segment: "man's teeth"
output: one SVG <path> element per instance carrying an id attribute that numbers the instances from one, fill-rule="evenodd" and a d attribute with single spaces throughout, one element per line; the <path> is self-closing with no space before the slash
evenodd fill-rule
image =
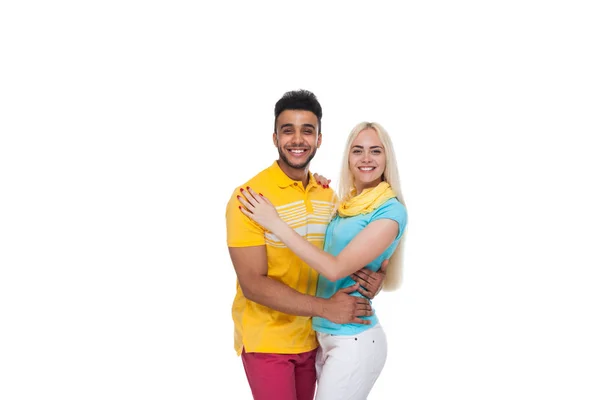
<path id="1" fill-rule="evenodd" d="M 291 152 L 296 154 L 300 154 L 306 151 L 302 149 L 303 150 L 290 150 Z"/>
<path id="2" fill-rule="evenodd" d="M 374 170 L 374 167 L 360 167 L 358 168 L 362 171 L 370 171 Z"/>

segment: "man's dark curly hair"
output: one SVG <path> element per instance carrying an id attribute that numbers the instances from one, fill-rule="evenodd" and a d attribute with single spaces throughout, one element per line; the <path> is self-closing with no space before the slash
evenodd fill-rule
<path id="1" fill-rule="evenodd" d="M 318 119 L 318 132 L 321 133 L 321 128 L 322 108 L 316 96 L 311 92 L 307 90 L 299 90 L 295 91 L 287 91 L 275 105 L 275 133 L 277 129 L 276 122 L 280 113 L 286 110 L 304 110 L 309 111 L 316 115 Z"/>

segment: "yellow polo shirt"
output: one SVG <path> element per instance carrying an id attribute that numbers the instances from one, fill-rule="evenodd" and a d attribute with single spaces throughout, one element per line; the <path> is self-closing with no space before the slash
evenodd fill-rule
<path id="1" fill-rule="evenodd" d="M 281 218 L 300 234 L 316 246 L 323 248 L 325 232 L 334 211 L 337 198 L 333 190 L 325 189 L 318 185 L 311 173 L 308 185 L 304 188 L 302 182 L 292 180 L 281 170 L 276 161 L 269 167 L 236 189 L 228 202 L 226 214 L 227 228 L 227 243 L 229 247 L 244 247 L 265 245 L 268 259 L 268 276 L 285 284 L 302 293 L 315 296 L 318 274 L 291 251 L 275 236 L 264 229 L 240 212 L 237 197 L 240 188 L 250 187 L 270 200 L 276 208 Z M 237 282 L 236 295 L 233 302 L 232 311 L 234 326 L 234 347 L 239 356 L 244 348 L 248 352 L 287 354 L 295 354 L 310 351 L 318 346 L 310 317 L 288 315 L 251 301 L 245 298 Z"/>

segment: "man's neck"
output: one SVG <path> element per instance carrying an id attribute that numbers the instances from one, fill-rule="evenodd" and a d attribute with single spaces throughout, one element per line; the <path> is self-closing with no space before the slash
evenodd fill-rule
<path id="1" fill-rule="evenodd" d="M 280 159 L 278 159 L 277 162 L 282 171 L 291 179 L 295 181 L 300 181 L 303 183 L 303 187 L 306 188 L 308 184 L 309 180 L 309 165 L 302 169 L 294 168 L 291 167 Z"/>

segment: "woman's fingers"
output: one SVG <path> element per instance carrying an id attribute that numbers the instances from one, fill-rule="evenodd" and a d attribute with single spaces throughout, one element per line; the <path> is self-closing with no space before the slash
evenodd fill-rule
<path id="1" fill-rule="evenodd" d="M 248 191 L 253 197 L 256 201 L 256 203 L 260 204 L 265 203 L 275 208 L 268 198 L 264 197 L 261 193 L 256 193 L 252 188 L 248 188 Z"/>
<path id="2" fill-rule="evenodd" d="M 251 219 L 252 219 L 253 214 L 250 212 L 245 208 L 241 206 L 239 208 L 241 212 L 247 216 Z"/>
<path id="3" fill-rule="evenodd" d="M 254 208 L 261 204 L 265 203 L 269 205 L 274 207 L 272 203 L 265 197 L 262 194 L 255 191 L 250 187 L 246 187 L 246 189 L 240 189 L 240 191 L 243 196 L 238 196 L 238 199 L 243 199 L 250 205 Z M 252 212 L 252 209 L 248 209 Z M 247 208 L 249 206 L 245 205 Z"/>
<path id="4" fill-rule="evenodd" d="M 273 204 L 271 203 L 269 199 L 265 197 L 261 194 L 259 192 L 259 194 L 261 201 L 273 207 L 274 208 L 275 208 Z"/>
<path id="5" fill-rule="evenodd" d="M 314 173 L 313 176 L 319 185 L 324 186 L 322 187 L 327 188 L 330 182 L 330 180 L 329 180 L 317 173 Z"/>
<path id="6" fill-rule="evenodd" d="M 246 188 L 248 192 L 256 202 L 256 203 L 260 203 L 262 198 L 262 196 L 261 196 L 252 189 L 253 188 L 248 187 Z"/>
<path id="7" fill-rule="evenodd" d="M 249 187 L 246 187 L 246 189 L 240 189 L 240 193 L 244 196 L 247 201 L 254 206 L 257 204 L 257 199 L 252 194 Z"/>
<path id="8" fill-rule="evenodd" d="M 249 202 L 246 197 L 238 195 L 237 198 L 240 203 L 249 211 L 251 212 L 251 211 L 254 207 L 254 205 Z"/>

